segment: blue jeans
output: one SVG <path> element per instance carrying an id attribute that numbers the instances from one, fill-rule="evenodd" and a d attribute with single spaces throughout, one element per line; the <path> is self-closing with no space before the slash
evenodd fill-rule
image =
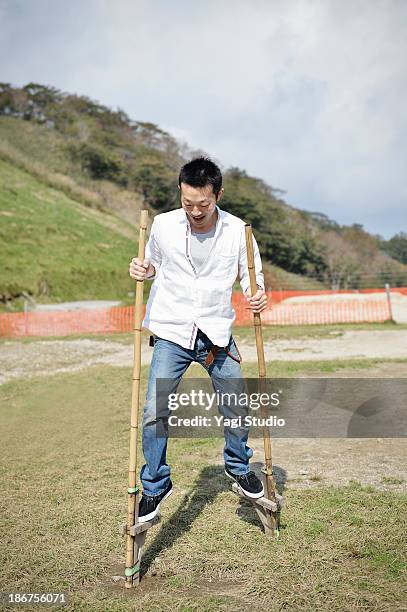
<path id="1" fill-rule="evenodd" d="M 148 384 L 143 416 L 142 445 L 144 456 L 146 462 L 141 469 L 140 476 L 144 493 L 152 496 L 161 494 L 169 485 L 170 477 L 170 468 L 166 461 L 167 438 L 156 436 L 156 378 L 172 379 L 173 383 L 170 392 L 175 394 L 181 378 L 192 361 L 203 365 L 212 345 L 211 340 L 199 329 L 193 349 L 187 349 L 171 341 L 155 336 L 154 350 L 150 367 Z M 249 429 L 245 428 L 229 428 L 225 426 L 224 431 L 225 444 L 224 449 L 224 463 L 231 472 L 238 475 L 245 474 L 249 471 L 249 460 L 253 453 L 247 444 Z M 212 386 L 216 378 L 216 386 L 222 393 L 222 379 L 232 378 L 237 379 L 242 377 L 240 363 L 229 356 L 221 348 L 211 365 L 205 367 L 211 377 Z M 238 359 L 240 359 L 232 336 L 227 347 L 230 353 Z"/>

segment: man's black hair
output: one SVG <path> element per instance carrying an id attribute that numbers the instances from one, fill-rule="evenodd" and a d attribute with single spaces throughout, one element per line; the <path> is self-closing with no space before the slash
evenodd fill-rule
<path id="1" fill-rule="evenodd" d="M 217 165 L 208 158 L 200 157 L 192 160 L 184 165 L 181 169 L 179 176 L 179 185 L 181 189 L 181 183 L 185 183 L 196 188 L 202 188 L 211 184 L 214 194 L 217 198 L 222 186 L 222 176 L 221 171 Z"/>

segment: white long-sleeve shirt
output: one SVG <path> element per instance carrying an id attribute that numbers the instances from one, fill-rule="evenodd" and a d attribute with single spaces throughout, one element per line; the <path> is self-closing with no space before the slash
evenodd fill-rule
<path id="1" fill-rule="evenodd" d="M 190 249 L 191 228 L 187 215 L 182 207 L 168 212 L 155 215 L 145 253 L 145 258 L 150 260 L 156 271 L 148 300 L 142 325 L 157 336 L 174 342 L 188 349 L 193 349 L 198 329 L 202 330 L 216 346 L 226 346 L 229 342 L 232 326 L 236 315 L 231 303 L 232 287 L 238 275 L 243 293 L 250 287 L 246 250 L 245 225 L 243 220 L 221 209 L 216 205 L 218 216 L 214 238 L 207 257 L 198 270 L 192 259 Z M 253 235 L 253 244 L 256 278 L 257 284 L 264 289 L 264 278 L 258 245 Z"/>

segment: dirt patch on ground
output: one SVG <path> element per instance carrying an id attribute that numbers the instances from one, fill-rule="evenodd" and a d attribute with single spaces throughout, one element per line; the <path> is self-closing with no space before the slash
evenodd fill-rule
<path id="1" fill-rule="evenodd" d="M 34 376 L 48 376 L 53 374 L 69 372 L 76 372 L 95 365 L 132 366 L 133 350 L 131 346 L 112 341 L 105 341 L 85 339 L 75 340 L 54 340 L 25 343 L 15 342 L 5 342 L 0 345 L 0 384 L 16 378 L 30 378 Z M 148 362 L 151 357 L 151 349 L 149 349 Z M 147 362 L 144 355 L 143 363 Z"/>
<path id="2" fill-rule="evenodd" d="M 74 339 L 70 340 L 51 340 L 31 342 L 5 341 L 0 344 L 0 384 L 16 378 L 38 376 L 47 376 L 58 373 L 79 371 L 91 366 L 103 364 L 121 367 L 131 367 L 133 362 L 133 346 L 112 340 Z M 285 361 L 320 360 L 331 360 L 357 358 L 377 358 L 382 359 L 407 358 L 407 330 L 357 330 L 347 331 L 342 335 L 325 338 L 279 339 L 265 345 L 265 361 L 280 360 Z M 256 345 L 242 342 L 238 345 L 245 362 L 257 361 Z M 149 364 L 153 349 L 147 345 L 147 339 L 143 339 L 142 354 L 142 364 Z"/>
<path id="3" fill-rule="evenodd" d="M 405 438 L 393 439 L 374 438 L 358 439 L 335 438 L 325 439 L 307 439 L 276 439 L 272 441 L 274 471 L 277 482 L 281 490 L 286 486 L 293 488 L 309 488 L 346 485 L 353 480 L 365 485 L 370 485 L 381 490 L 407 491 L 407 442 Z M 255 468 L 262 468 L 264 455 L 262 439 L 255 438 L 248 443 L 254 451 L 253 461 Z"/>
<path id="4" fill-rule="evenodd" d="M 316 360 L 328 360 L 360 358 L 378 358 L 382 359 L 401 358 L 407 358 L 407 330 L 348 330 L 341 335 L 330 338 L 306 338 L 278 340 L 265 344 L 265 355 L 266 361 L 278 360 L 289 361 Z M 239 348 L 245 361 L 257 361 L 256 345 L 240 343 Z"/>

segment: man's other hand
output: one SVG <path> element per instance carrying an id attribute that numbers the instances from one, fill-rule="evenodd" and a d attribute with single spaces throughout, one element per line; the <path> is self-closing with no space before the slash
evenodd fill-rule
<path id="1" fill-rule="evenodd" d="M 249 304 L 249 308 L 255 313 L 259 313 L 267 308 L 267 296 L 264 290 L 260 288 L 258 288 L 257 292 L 250 298 L 251 292 L 250 288 L 245 292 L 246 299 Z"/>
<path id="2" fill-rule="evenodd" d="M 147 277 L 154 276 L 155 272 L 155 269 L 148 259 L 141 260 L 141 259 L 137 257 L 132 259 L 129 265 L 129 273 L 130 277 L 137 281 L 143 281 Z"/>

